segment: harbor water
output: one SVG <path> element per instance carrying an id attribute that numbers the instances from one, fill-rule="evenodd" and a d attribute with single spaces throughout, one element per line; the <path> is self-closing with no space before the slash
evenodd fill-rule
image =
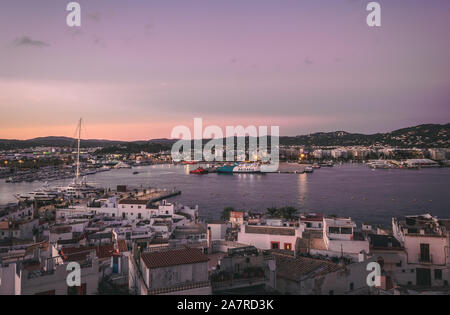
<path id="1" fill-rule="evenodd" d="M 170 199 L 188 205 L 198 204 L 201 217 L 207 219 L 218 219 L 224 207 L 230 206 L 235 208 L 263 212 L 269 207 L 293 206 L 304 212 L 311 212 L 349 216 L 359 222 L 367 222 L 389 226 L 393 216 L 420 214 L 428 212 L 443 218 L 450 218 L 450 168 L 440 168 L 413 170 L 394 169 L 386 170 L 372 170 L 365 165 L 355 164 L 345 164 L 332 167 L 323 167 L 309 174 L 217 174 L 193 175 L 188 172 L 195 169 L 197 165 L 155 165 L 113 170 L 88 176 L 86 181 L 108 188 L 114 188 L 118 185 L 140 186 L 181 190 L 182 194 Z M 14 194 L 30 192 L 42 187 L 43 182 L 25 183 L 6 183 L 0 180 L 0 204 L 15 202 Z M 49 186 L 69 184 L 72 180 L 50 181 Z M 284 165 L 285 170 L 290 166 Z"/>

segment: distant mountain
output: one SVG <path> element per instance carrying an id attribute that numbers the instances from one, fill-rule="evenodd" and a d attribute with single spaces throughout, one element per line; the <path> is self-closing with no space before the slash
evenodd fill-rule
<path id="1" fill-rule="evenodd" d="M 448 148 L 450 145 L 450 124 L 443 125 L 435 124 L 426 124 L 413 127 L 405 128 L 386 133 L 380 133 L 369 135 L 354 133 L 350 133 L 343 131 L 330 132 L 326 133 L 321 132 L 312 134 L 293 137 L 280 137 L 280 144 L 289 145 L 322 146 L 345 146 L 364 145 L 368 146 L 373 145 L 387 145 L 401 147 L 443 147 Z"/>
<path id="2" fill-rule="evenodd" d="M 445 125 L 433 124 L 426 124 L 397 130 L 387 133 L 380 133 L 369 135 L 354 133 L 349 133 L 344 131 L 326 132 L 320 132 L 307 135 L 303 135 L 291 137 L 285 136 L 280 137 L 280 144 L 285 145 L 324 146 L 387 145 L 401 147 L 439 147 L 446 148 L 450 147 L 450 123 Z M 162 150 L 168 150 L 178 140 L 162 138 L 160 139 L 144 140 L 127 142 L 125 141 L 99 140 L 95 139 L 81 140 L 81 147 L 103 147 L 105 152 L 138 152 L 142 151 L 151 152 L 158 152 Z M 73 138 L 65 137 L 42 137 L 26 140 L 0 140 L 0 150 L 35 147 L 39 146 L 66 147 L 75 147 L 77 140 Z"/>
<path id="3" fill-rule="evenodd" d="M 77 139 L 66 137 L 51 136 L 47 137 L 42 137 L 25 140 L 8 140 L 0 139 L 0 150 L 11 149 L 15 149 L 37 147 L 42 146 L 47 147 L 75 147 L 77 143 Z M 128 142 L 120 141 L 101 140 L 93 139 L 86 140 L 81 140 L 81 147 L 100 147 L 124 144 Z"/>

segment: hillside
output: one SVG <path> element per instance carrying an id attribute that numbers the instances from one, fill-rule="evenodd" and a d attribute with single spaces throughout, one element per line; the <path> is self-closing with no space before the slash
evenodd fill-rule
<path id="1" fill-rule="evenodd" d="M 427 124 L 396 130 L 391 132 L 368 135 L 356 133 L 349 133 L 344 131 L 326 132 L 320 132 L 311 134 L 292 137 L 282 136 L 280 139 L 280 145 L 324 146 L 350 146 L 361 145 L 365 146 L 376 145 L 386 145 L 400 147 L 421 147 L 425 148 L 436 147 L 446 148 L 450 147 L 450 123 L 445 125 L 431 124 Z M 171 146 L 176 140 L 166 139 L 159 139 L 135 141 L 129 142 L 91 139 L 81 141 L 81 147 L 103 147 L 103 152 L 138 152 L 142 151 L 151 152 L 158 152 L 162 150 L 169 150 Z M 0 140 L 0 150 L 27 148 L 40 146 L 67 147 L 76 147 L 76 139 L 65 137 L 42 137 L 26 140 Z"/>
<path id="2" fill-rule="evenodd" d="M 386 145 L 400 147 L 421 147 L 425 148 L 434 147 L 444 147 L 446 148 L 450 146 L 450 124 L 443 125 L 433 124 L 426 124 L 397 130 L 387 133 L 382 133 L 367 135 L 340 131 L 325 133 L 316 133 L 307 135 L 292 137 L 280 137 L 280 143 L 286 145 L 324 146 L 347 146 L 362 145 L 366 146 L 375 145 Z"/>

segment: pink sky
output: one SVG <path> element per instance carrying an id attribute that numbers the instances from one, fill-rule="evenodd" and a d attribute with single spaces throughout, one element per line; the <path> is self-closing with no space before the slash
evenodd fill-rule
<path id="1" fill-rule="evenodd" d="M 421 123 L 448 123 L 450 115 L 450 62 L 450 42 L 448 38 L 450 1 L 438 0 L 430 2 L 415 0 L 382 1 L 382 28 L 370 30 L 365 23 L 367 0 L 340 1 L 287 0 L 280 2 L 266 0 L 230 1 L 189 0 L 149 1 L 132 0 L 125 3 L 118 0 L 79 1 L 83 12 L 81 29 L 70 29 L 65 24 L 65 3 L 55 0 L 28 1 L 18 0 L 0 5 L 0 138 L 26 139 L 41 136 L 73 136 L 78 118 L 83 117 L 85 124 L 84 138 L 135 140 L 170 137 L 171 129 L 178 125 L 191 125 L 194 117 L 202 117 L 206 123 L 217 125 L 279 125 L 281 135 L 294 135 L 322 131 L 342 130 L 367 133 L 384 132 Z"/>

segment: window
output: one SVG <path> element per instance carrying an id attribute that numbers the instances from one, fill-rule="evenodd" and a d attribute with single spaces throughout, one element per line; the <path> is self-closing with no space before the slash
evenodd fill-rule
<path id="1" fill-rule="evenodd" d="M 430 253 L 429 244 L 420 244 L 420 261 L 425 262 L 431 262 L 430 257 Z"/>
<path id="2" fill-rule="evenodd" d="M 341 234 L 345 234 L 349 235 L 347 234 L 352 234 L 353 232 L 352 228 L 341 228 Z"/>
<path id="3" fill-rule="evenodd" d="M 271 242 L 271 249 L 280 249 L 280 243 L 278 242 Z"/>
<path id="4" fill-rule="evenodd" d="M 440 269 L 435 269 L 434 272 L 434 276 L 435 280 L 442 280 L 442 270 Z"/>
<path id="5" fill-rule="evenodd" d="M 141 206 L 138 206 L 138 209 L 141 209 Z"/>
<path id="6" fill-rule="evenodd" d="M 292 244 L 290 243 L 284 243 L 284 249 L 287 250 L 292 250 Z"/>
<path id="7" fill-rule="evenodd" d="M 138 219 L 141 219 L 142 217 L 141 213 L 138 213 Z"/>
<path id="8" fill-rule="evenodd" d="M 337 227 L 329 227 L 329 233 L 332 234 L 340 234 L 340 229 Z"/>
<path id="9" fill-rule="evenodd" d="M 350 291 L 353 291 L 354 289 L 354 283 L 350 283 Z"/>

